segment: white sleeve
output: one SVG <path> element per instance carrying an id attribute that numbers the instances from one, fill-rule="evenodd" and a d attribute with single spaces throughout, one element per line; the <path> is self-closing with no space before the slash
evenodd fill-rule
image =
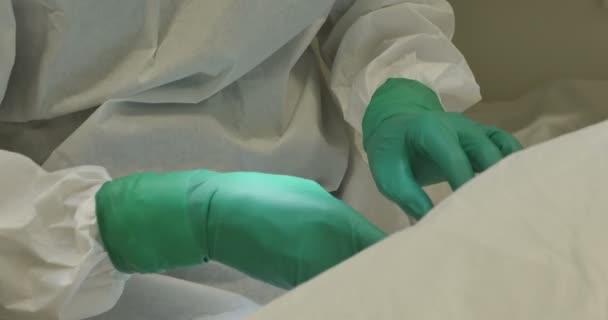
<path id="1" fill-rule="evenodd" d="M 15 55 L 15 37 L 16 27 L 11 0 L 0 0 L 0 104 L 1 106 L 7 87 L 12 68 L 14 63 Z"/>
<path id="2" fill-rule="evenodd" d="M 80 167 L 49 173 L 43 170 L 29 159 L 17 154 L 0 150 L 0 314 L 7 319 L 21 320 L 38 319 L 82 319 L 105 312 L 113 306 L 122 292 L 126 276 L 117 272 L 112 265 L 99 239 L 95 210 L 95 194 L 102 184 L 110 179 L 104 168 L 90 166 Z"/>
<path id="3" fill-rule="evenodd" d="M 360 134 L 364 113 L 375 90 L 389 78 L 405 78 L 419 81 L 438 93 L 444 107 L 448 111 L 463 111 L 481 99 L 479 88 L 471 71 L 463 56 L 451 41 L 455 27 L 453 9 L 446 0 L 346 0 L 337 2 L 329 19 L 334 23 L 333 28 L 326 39 L 322 39 L 322 51 L 324 58 L 331 66 L 331 89 L 344 113 L 345 120 Z"/>

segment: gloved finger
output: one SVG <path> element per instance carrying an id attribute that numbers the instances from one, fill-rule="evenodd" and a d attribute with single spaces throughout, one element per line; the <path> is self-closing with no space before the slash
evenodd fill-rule
<path id="1" fill-rule="evenodd" d="M 500 149 L 481 131 L 473 137 L 464 136 L 461 140 L 461 144 L 472 165 L 475 172 L 482 172 L 500 161 L 504 157 Z"/>
<path id="2" fill-rule="evenodd" d="M 505 157 L 515 152 L 522 150 L 523 148 L 521 144 L 515 137 L 508 133 L 500 129 L 493 127 L 488 127 L 486 133 L 489 138 L 500 150 Z"/>
<path id="3" fill-rule="evenodd" d="M 370 162 L 373 177 L 380 192 L 398 205 L 408 214 L 417 219 L 422 218 L 432 207 L 432 203 L 429 198 L 416 181 L 406 158 L 402 147 L 403 141 L 399 141 L 399 145 L 388 143 L 380 150 L 375 150 L 372 154 L 368 154 L 368 158 Z"/>
<path id="4" fill-rule="evenodd" d="M 447 178 L 450 185 L 454 191 L 474 177 L 474 172 L 467 156 L 462 148 L 458 139 L 457 135 L 447 131 L 442 128 L 438 128 L 424 137 L 426 138 L 420 143 L 418 147 L 422 148 L 427 154 L 431 161 L 437 164 Z"/>

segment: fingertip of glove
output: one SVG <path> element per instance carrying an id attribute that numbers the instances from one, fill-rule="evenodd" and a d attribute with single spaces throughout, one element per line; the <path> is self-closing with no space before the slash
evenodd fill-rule
<path id="1" fill-rule="evenodd" d="M 431 210 L 433 206 L 430 200 L 426 201 L 419 200 L 417 201 L 409 201 L 400 203 L 401 209 L 409 216 L 418 220 L 422 218 Z"/>

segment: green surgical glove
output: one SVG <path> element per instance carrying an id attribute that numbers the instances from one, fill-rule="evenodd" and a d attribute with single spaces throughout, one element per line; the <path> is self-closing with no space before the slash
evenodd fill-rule
<path id="1" fill-rule="evenodd" d="M 101 237 L 113 263 L 118 270 L 128 273 L 160 272 L 175 268 L 199 264 L 210 258 L 235 268 L 255 278 L 285 288 L 293 287 L 311 278 L 384 238 L 385 234 L 371 224 L 353 209 L 333 197 L 315 182 L 294 177 L 254 173 L 221 173 L 200 170 L 162 174 L 141 174 L 129 176 L 106 183 L 96 195 L 97 216 Z"/>
<path id="2" fill-rule="evenodd" d="M 386 197 L 393 201 L 409 214 L 418 219 L 422 218 L 432 207 L 432 203 L 421 187 L 447 180 L 454 191 L 473 177 L 475 172 L 480 172 L 490 167 L 506 156 L 522 148 L 519 142 L 511 135 L 501 130 L 474 122 L 460 113 L 449 113 L 444 111 L 437 95 L 429 88 L 417 81 L 405 79 L 389 79 L 373 95 L 363 120 L 363 141 L 372 174 L 379 189 Z"/>

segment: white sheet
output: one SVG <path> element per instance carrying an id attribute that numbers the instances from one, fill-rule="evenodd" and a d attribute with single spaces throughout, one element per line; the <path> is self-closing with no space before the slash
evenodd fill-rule
<path id="1" fill-rule="evenodd" d="M 487 319 L 499 320 L 530 319 L 608 319 L 608 252 L 604 249 L 608 239 L 608 200 L 605 183 L 608 179 L 608 121 L 598 124 L 536 146 L 509 158 L 476 179 L 445 200 L 418 225 L 405 230 L 280 298 L 254 315 L 251 319 L 450 319 L 454 320 Z M 606 83 L 560 82 L 520 100 L 539 103 L 526 115 L 536 114 L 517 135 L 526 138 L 528 145 L 600 120 L 606 116 L 606 108 L 595 108 L 605 103 Z M 516 122 L 526 124 L 525 117 Z"/>

